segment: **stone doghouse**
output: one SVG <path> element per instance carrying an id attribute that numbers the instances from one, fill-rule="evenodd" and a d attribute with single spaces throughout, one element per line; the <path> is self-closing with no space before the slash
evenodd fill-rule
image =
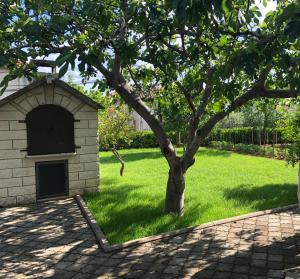
<path id="1" fill-rule="evenodd" d="M 0 206 L 4 206 L 29 203 L 52 198 L 85 193 L 98 191 L 99 181 L 98 134 L 98 110 L 101 106 L 66 83 L 51 75 L 42 78 L 17 90 L 6 91 L 0 98 Z"/>

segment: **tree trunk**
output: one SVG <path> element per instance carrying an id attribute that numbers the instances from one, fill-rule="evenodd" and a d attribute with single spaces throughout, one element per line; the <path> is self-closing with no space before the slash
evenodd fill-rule
<path id="1" fill-rule="evenodd" d="M 298 197 L 298 204 L 300 208 L 300 164 L 299 162 L 298 173 L 298 189 L 297 193 Z"/>
<path id="2" fill-rule="evenodd" d="M 166 194 L 165 207 L 165 213 L 171 213 L 178 214 L 182 216 L 184 212 L 184 201 L 185 179 L 184 174 L 180 165 L 176 167 L 170 169 L 168 178 Z"/>

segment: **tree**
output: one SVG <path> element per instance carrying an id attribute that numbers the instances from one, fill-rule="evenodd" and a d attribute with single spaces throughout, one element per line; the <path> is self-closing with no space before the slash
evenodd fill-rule
<path id="1" fill-rule="evenodd" d="M 124 171 L 125 163 L 118 151 L 118 143 L 122 141 L 123 142 L 129 145 L 132 141 L 132 134 L 134 130 L 130 124 L 131 118 L 128 111 L 128 108 L 124 105 L 120 107 L 118 106 L 111 105 L 100 113 L 99 120 L 99 137 L 100 147 L 107 150 L 111 149 L 114 154 L 121 164 L 120 175 L 122 176 Z"/>
<path id="2" fill-rule="evenodd" d="M 14 5 L 15 1 L 1 1 L 0 66 L 7 66 L 11 74 L 3 80 L 2 86 L 6 85 L 8 80 L 24 74 L 28 77 L 32 77 L 36 71 L 35 63 L 28 63 L 28 59 L 53 54 L 59 54 L 56 62 L 60 67 L 60 76 L 64 75 L 70 66 L 74 68 L 77 60 L 82 79 L 97 78 L 96 84 L 102 88 L 104 84 L 118 93 L 127 104 L 143 117 L 156 135 L 161 151 L 168 163 L 169 167 L 165 207 L 165 212 L 183 214 L 184 207 L 185 174 L 195 161 L 194 157 L 200 145 L 215 125 L 225 117 L 254 99 L 265 98 L 295 98 L 299 96 L 300 78 L 299 47 L 299 3 L 291 1 L 279 1 L 276 11 L 269 12 L 262 22 L 254 0 L 215 1 L 187 1 L 175 0 L 157 1 L 77 0 L 26 1 L 19 5 Z M 186 149 L 183 155 L 179 156 L 167 135 L 162 122 L 143 100 L 148 100 L 154 87 L 160 89 L 153 98 L 181 105 L 180 110 L 189 112 L 189 117 L 185 124 L 187 132 Z"/>
<path id="3" fill-rule="evenodd" d="M 295 114 L 294 114 L 290 112 L 287 113 L 284 118 L 277 122 L 277 126 L 281 129 L 283 137 L 286 141 L 290 143 L 287 147 L 287 155 L 286 159 L 288 163 L 294 167 L 294 166 L 298 165 L 299 169 L 298 170 L 298 196 L 299 206 L 300 204 L 300 106 L 298 106 L 298 109 Z"/>

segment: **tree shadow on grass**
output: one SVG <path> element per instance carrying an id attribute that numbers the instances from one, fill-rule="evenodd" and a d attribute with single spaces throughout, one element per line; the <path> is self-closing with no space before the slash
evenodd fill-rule
<path id="1" fill-rule="evenodd" d="M 146 187 L 142 186 L 124 185 L 120 188 L 116 188 L 112 187 L 102 192 L 94 194 L 88 194 L 84 195 L 84 199 L 98 224 L 101 228 L 111 244 L 123 242 L 129 240 L 151 235 L 155 235 L 164 232 L 170 231 L 189 226 L 194 223 L 197 218 L 211 207 L 209 204 L 201 205 L 200 204 L 186 211 L 184 218 L 179 218 L 175 215 L 167 215 L 163 213 L 164 205 L 164 196 L 155 195 L 151 196 L 140 192 L 136 192 L 137 188 Z"/>
<path id="2" fill-rule="evenodd" d="M 234 200 L 241 204 L 251 204 L 255 209 L 260 210 L 264 210 L 287 205 L 297 203 L 297 184 L 287 184 L 268 184 L 261 186 L 257 187 L 247 184 L 240 185 L 239 187 L 231 189 L 224 189 L 224 195 L 225 199 L 230 200 Z"/>

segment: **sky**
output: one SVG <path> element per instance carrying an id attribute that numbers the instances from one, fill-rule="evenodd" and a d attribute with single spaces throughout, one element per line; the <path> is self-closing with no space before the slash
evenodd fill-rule
<path id="1" fill-rule="evenodd" d="M 259 7 L 262 14 L 261 22 L 263 19 L 268 12 L 272 10 L 275 10 L 277 2 L 272 0 L 267 1 L 267 5 L 265 8 L 262 0 L 255 0 L 255 4 Z M 81 79 L 79 71 L 76 68 L 72 71 L 70 68 L 63 78 L 63 80 L 68 81 L 70 81 L 69 80 L 71 76 L 71 80 L 76 84 L 81 84 Z M 87 84 L 85 85 L 85 89 L 87 89 L 87 90 L 91 88 L 93 84 L 93 80 L 92 80 Z M 49 56 L 48 59 L 54 59 L 57 57 L 55 56 Z"/>

